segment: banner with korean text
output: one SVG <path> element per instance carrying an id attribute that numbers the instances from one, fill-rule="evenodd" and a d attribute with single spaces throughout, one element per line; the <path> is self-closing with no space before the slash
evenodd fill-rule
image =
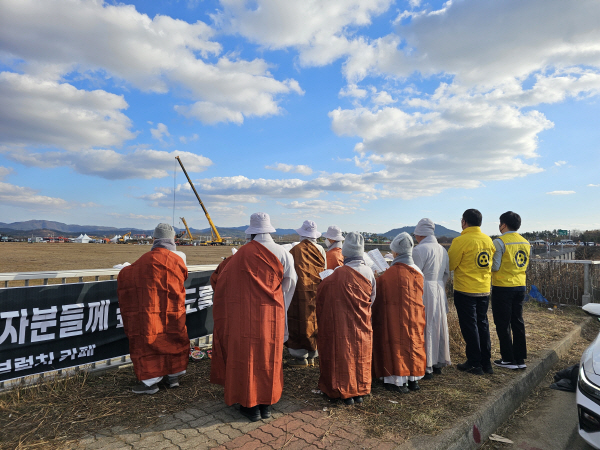
<path id="1" fill-rule="evenodd" d="M 117 280 L 0 289 L 0 381 L 111 359 L 129 354 L 129 343 L 124 333 L 117 296 Z M 190 272 L 185 284 L 186 290 L 186 322 L 189 338 L 193 339 L 211 334 L 213 329 L 212 306 L 213 292 L 209 282 L 212 271 Z"/>

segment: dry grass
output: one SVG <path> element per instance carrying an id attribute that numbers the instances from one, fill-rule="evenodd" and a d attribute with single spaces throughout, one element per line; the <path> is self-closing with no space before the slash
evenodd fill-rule
<path id="1" fill-rule="evenodd" d="M 550 384 L 554 382 L 553 376 L 558 371 L 579 363 L 582 353 L 591 343 L 596 337 L 600 331 L 600 322 L 596 320 L 583 329 L 580 337 L 574 344 L 566 355 L 558 361 L 550 371 L 546 375 L 544 379 L 532 392 L 528 397 L 510 417 L 495 433 L 503 436 L 517 423 L 522 423 L 522 419 L 533 411 L 539 411 L 539 406 L 550 394 Z M 484 450 L 501 449 L 509 447 L 509 445 L 488 440 L 480 449 Z"/>
<path id="2" fill-rule="evenodd" d="M 188 365 L 188 373 L 177 390 L 161 389 L 158 394 L 151 396 L 137 396 L 129 390 L 136 381 L 131 367 L 108 372 L 100 377 L 89 378 L 84 374 L 65 380 L 49 381 L 41 385 L 26 389 L 22 388 L 0 395 L 0 448 L 58 448 L 70 441 L 102 429 L 118 425 L 130 429 L 147 426 L 163 415 L 171 414 L 203 401 L 223 398 L 222 387 L 209 384 L 210 361 L 201 361 Z M 499 370 L 492 376 L 475 376 L 459 372 L 452 366 L 444 369 L 444 374 L 429 381 L 421 381 L 421 392 L 403 395 L 393 394 L 385 390 L 380 382 L 374 382 L 371 395 L 362 406 L 347 408 L 340 404 L 330 403 L 321 396 L 311 393 L 318 386 L 319 368 L 298 369 L 284 368 L 284 394 L 303 406 L 320 410 L 325 408 L 339 420 L 360 423 L 372 437 L 392 437 L 398 441 L 416 435 L 430 435 L 450 427 L 459 419 L 475 411 L 480 403 L 516 375 L 513 371 Z M 554 312 L 534 305 L 528 305 L 524 314 L 528 333 L 532 359 L 556 340 L 561 338 L 576 324 L 583 320 L 584 313 L 574 307 Z M 455 309 L 451 307 L 449 319 L 453 363 L 462 362 L 464 358 L 464 347 L 458 326 Z M 495 329 L 491 326 L 493 357 L 499 357 Z"/>
<path id="3" fill-rule="evenodd" d="M 517 375 L 517 372 L 499 369 L 495 371 L 494 375 L 476 376 L 459 372 L 454 365 L 443 369 L 443 375 L 437 376 L 432 380 L 420 381 L 421 389 L 418 393 L 399 395 L 384 390 L 382 382 L 374 381 L 370 398 L 361 405 L 350 409 L 340 404 L 331 404 L 320 396 L 300 394 L 296 398 L 321 409 L 326 408 L 339 419 L 362 424 L 370 436 L 381 438 L 392 438 L 398 442 L 416 435 L 431 435 L 451 427 L 457 420 L 474 412 L 483 401 Z M 545 307 L 529 302 L 525 305 L 524 318 L 526 325 L 530 361 L 538 357 L 543 349 L 548 348 L 552 342 L 562 339 L 574 326 L 584 320 L 585 314 L 580 309 L 572 307 L 550 311 Z M 451 303 L 448 318 L 452 364 L 464 362 L 464 343 L 459 327 L 455 309 Z M 318 379 L 318 370 L 314 369 L 314 375 L 298 374 L 302 377 L 294 380 L 294 384 L 303 386 L 305 392 L 310 392 L 309 386 L 316 386 Z M 500 358 L 497 338 L 490 311 L 489 315 L 492 344 L 492 359 Z"/>
<path id="4" fill-rule="evenodd" d="M 45 449 L 58 448 L 73 440 L 101 429 L 117 426 L 133 429 L 152 424 L 161 416 L 178 412 L 198 402 L 223 398 L 222 387 L 209 384 L 210 361 L 204 361 L 189 363 L 187 376 L 182 378 L 180 388 L 175 390 L 161 389 L 158 394 L 141 396 L 132 393 L 130 389 L 137 382 L 131 367 L 110 371 L 99 377 L 88 377 L 84 372 L 70 378 L 50 380 L 32 387 L 16 389 L 0 396 L 0 448 L 20 449 L 41 447 Z"/>
<path id="5" fill-rule="evenodd" d="M 51 381 L 31 388 L 23 388 L 0 395 L 0 448 L 58 448 L 70 441 L 108 427 L 117 426 L 133 429 L 151 424 L 161 416 L 176 412 L 203 401 L 223 398 L 222 387 L 209 385 L 210 362 L 203 361 L 189 364 L 188 373 L 177 390 L 162 390 L 154 396 L 137 396 L 129 391 L 136 381 L 131 367 L 107 372 L 104 376 L 91 378 L 83 374 L 68 379 Z M 453 425 L 457 420 L 475 411 L 480 403 L 517 375 L 513 371 L 497 370 L 494 375 L 481 377 L 460 373 L 452 366 L 444 369 L 444 374 L 429 381 L 421 381 L 421 392 L 399 396 L 386 391 L 380 382 L 374 382 L 371 397 L 361 406 L 350 408 L 331 403 L 310 391 L 317 388 L 319 373 L 318 368 L 300 369 L 284 368 L 284 395 L 304 406 L 319 409 L 327 408 L 330 414 L 340 420 L 361 424 L 373 437 L 393 437 L 398 441 L 417 435 L 434 434 Z M 1 247 L 0 272 L 105 268 L 127 261 L 132 262 L 148 250 L 149 246 L 76 244 L 32 244 L 2 243 Z M 548 309 L 529 302 L 524 309 L 530 361 L 534 359 L 554 342 L 560 339 L 584 318 L 584 313 L 578 308 Z M 227 247 L 180 247 L 187 255 L 189 264 L 215 264 L 232 251 Z M 464 362 L 464 345 L 453 304 L 448 316 L 452 364 Z M 499 358 L 498 343 L 490 311 L 490 326 L 493 359 Z"/>

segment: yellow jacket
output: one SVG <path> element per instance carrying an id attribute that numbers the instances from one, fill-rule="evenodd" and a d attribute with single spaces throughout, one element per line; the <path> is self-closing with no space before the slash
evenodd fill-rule
<path id="1" fill-rule="evenodd" d="M 480 227 L 468 227 L 462 231 L 461 236 L 454 238 L 449 250 L 448 249 L 450 271 L 454 271 L 454 289 L 458 291 L 466 293 L 481 294 L 490 292 L 492 260 L 495 248 L 490 237 L 481 232 Z"/>
<path id="2" fill-rule="evenodd" d="M 526 285 L 526 272 L 530 256 L 530 243 L 519 234 L 515 232 L 503 234 L 499 239 L 504 243 L 505 250 L 502 255 L 500 268 L 497 272 L 492 272 L 492 285 L 498 287 L 517 287 Z"/>

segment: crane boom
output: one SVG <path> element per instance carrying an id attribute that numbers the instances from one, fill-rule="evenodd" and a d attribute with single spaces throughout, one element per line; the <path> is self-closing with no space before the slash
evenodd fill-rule
<path id="1" fill-rule="evenodd" d="M 191 232 L 186 222 L 184 217 L 180 217 L 180 218 L 186 229 L 190 240 L 193 240 L 193 237 Z"/>
<path id="2" fill-rule="evenodd" d="M 206 216 L 210 226 L 211 230 L 211 234 L 213 234 L 213 243 L 222 243 L 222 239 L 213 222 L 209 214 L 199 196 L 180 158 L 177 155 L 176 158 L 184 173 L 190 185 Z"/>

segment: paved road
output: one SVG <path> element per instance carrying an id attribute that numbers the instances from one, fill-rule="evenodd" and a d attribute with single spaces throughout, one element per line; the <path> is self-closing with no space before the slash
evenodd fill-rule
<path id="1" fill-rule="evenodd" d="M 543 400 L 535 406 L 535 399 L 527 399 L 524 410 L 530 411 L 523 417 L 516 417 L 509 420 L 506 424 L 508 429 L 501 432 L 503 436 L 513 441 L 514 445 L 489 443 L 487 447 L 491 449 L 510 448 L 528 450 L 588 450 L 592 449 L 579 435 L 576 402 L 574 393 L 554 390 L 548 388 L 543 390 Z"/>

